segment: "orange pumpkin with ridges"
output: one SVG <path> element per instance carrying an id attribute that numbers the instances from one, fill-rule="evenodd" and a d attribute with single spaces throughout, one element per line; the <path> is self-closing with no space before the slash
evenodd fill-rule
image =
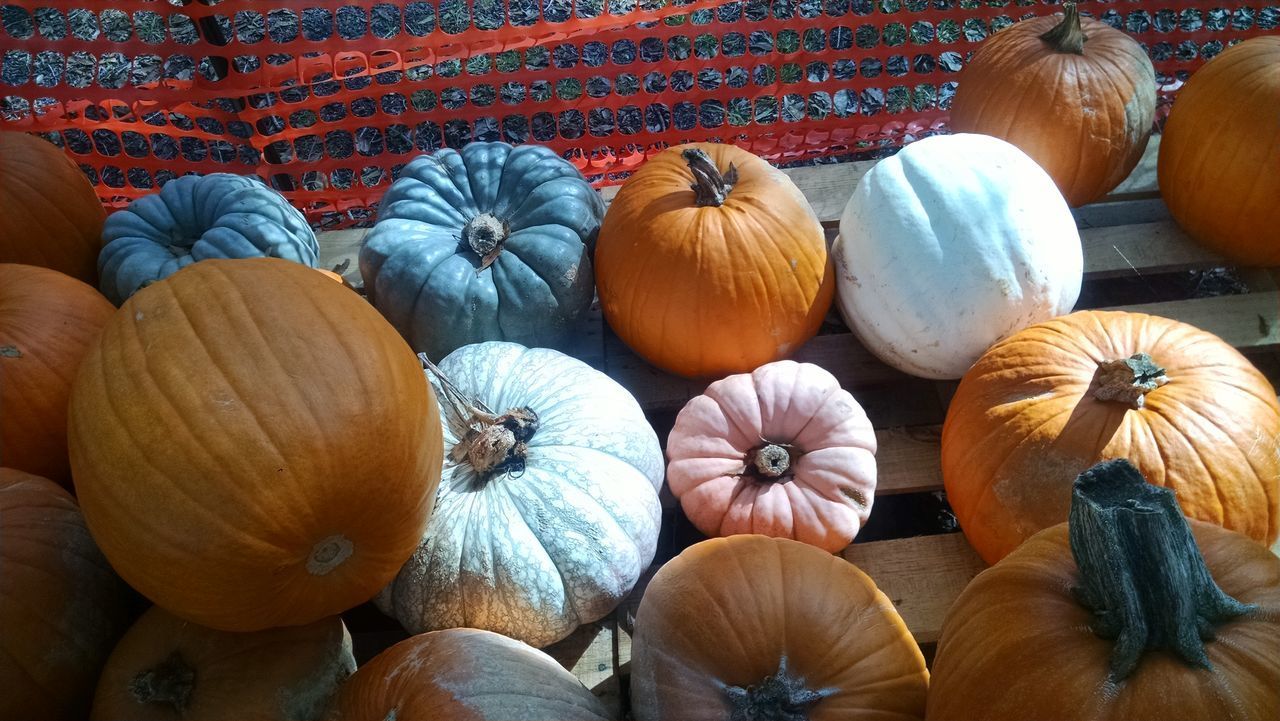
<path id="1" fill-rule="evenodd" d="M 951 127 L 957 132 L 989 134 L 1014 144 L 1042 166 L 1055 181 L 1070 206 L 1077 207 L 1100 199 L 1126 178 L 1141 159 L 1152 130 L 1156 101 L 1156 84 L 1153 66 L 1145 51 L 1132 37 L 1093 18 L 1081 19 L 1074 3 L 1064 3 L 1064 15 L 1026 19 L 998 32 L 982 44 L 962 72 L 950 114 Z"/>
<path id="2" fill-rule="evenodd" d="M 35 266 L 0 263 L 0 464 L 39 475 L 71 489 L 66 433 L 68 405 L 72 382 L 84 354 L 116 308 L 94 288 L 63 273 Z"/>
<path id="3" fill-rule="evenodd" d="M 88 711 L 100 669 L 129 621 L 130 593 L 97 548 L 71 495 L 50 480 L 12 469 L 0 468 L 0 719 L 7 721 L 83 719 Z"/>
<path id="4" fill-rule="evenodd" d="M 801 193 L 786 175 L 751 153 L 729 145 L 701 143 L 670 148 L 647 161 L 621 188 L 608 209 L 598 237 L 595 255 L 597 287 L 604 316 L 617 335 L 638 354 L 660 368 L 684 377 L 709 377 L 754 370 L 757 366 L 789 356 L 817 332 L 834 296 L 834 277 L 821 224 Z"/>
<path id="5" fill-rule="evenodd" d="M 1027 328 L 990 348 L 964 376 L 951 402 L 941 436 L 941 462 L 947 497 L 967 538 L 987 562 L 993 564 L 1039 530 L 1066 520 L 1073 478 L 1101 459 L 1130 458 L 1151 483 L 1173 489 L 1188 516 L 1225 526 L 1270 545 L 1280 532 L 1280 407 L 1273 386 L 1244 356 L 1217 337 L 1182 322 L 1140 313 L 1081 311 Z"/>
<path id="6" fill-rule="evenodd" d="M 246 631 L 310 623 L 370 599 L 393 578 L 421 540 L 442 470 L 442 434 L 436 402 L 416 357 L 394 329 L 365 300 L 310 268 L 282 259 L 203 260 L 134 294 L 116 313 L 84 360 L 72 392 L 69 427 L 71 461 L 86 521 L 106 556 L 130 585 L 176 616 L 220 630 Z"/>
<path id="7" fill-rule="evenodd" d="M 1280 35 L 1254 37 L 1224 51 L 1194 73 L 1178 93 L 1164 129 L 1157 166 L 1160 191 L 1176 222 L 1198 242 L 1234 261 L 1253 265 L 1280 266 L 1280 141 Z"/>
<path id="8" fill-rule="evenodd" d="M 106 215 L 92 185 L 76 165 L 58 148 L 42 138 L 19 132 L 0 132 L 0 263 L 15 263 L 35 265 L 59 271 L 91 284 L 96 284 L 98 254 L 101 248 L 101 234 Z"/>

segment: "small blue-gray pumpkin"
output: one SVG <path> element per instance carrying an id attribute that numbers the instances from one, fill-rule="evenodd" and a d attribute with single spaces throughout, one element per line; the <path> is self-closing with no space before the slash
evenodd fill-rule
<path id="1" fill-rule="evenodd" d="M 317 238 L 303 216 L 279 194 L 256 178 L 219 173 L 202 176 L 182 176 L 166 183 L 160 192 L 138 198 L 126 208 L 108 216 L 103 231 L 104 246 L 98 260 L 101 291 L 117 306 L 143 286 L 159 280 L 196 261 L 211 258 L 276 257 L 315 267 L 318 257 Z"/>
<path id="2" fill-rule="evenodd" d="M 359 267 L 369 299 L 415 349 L 437 360 L 464 345 L 486 341 L 512 341 L 528 346 L 553 345 L 592 302 L 594 286 L 590 255 L 604 212 L 603 202 L 575 167 L 545 147 L 476 142 L 458 152 L 447 148 L 411 161 L 383 198 L 376 223 L 360 250 Z"/>

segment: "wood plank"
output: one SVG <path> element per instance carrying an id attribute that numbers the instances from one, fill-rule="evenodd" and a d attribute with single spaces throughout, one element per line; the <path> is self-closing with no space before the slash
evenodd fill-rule
<path id="1" fill-rule="evenodd" d="M 621 677 L 619 673 L 620 658 L 630 659 L 629 635 L 624 657 L 620 657 L 618 645 L 618 625 L 612 613 L 600 621 L 582 626 L 567 638 L 542 650 L 547 653 L 575 676 L 602 701 L 612 718 L 621 718 L 623 703 L 621 695 Z"/>
<path id="2" fill-rule="evenodd" d="M 837 223 L 857 183 L 878 161 L 872 160 L 820 165 L 787 169 L 783 171 L 800 189 L 823 224 L 832 225 Z M 1157 134 L 1152 138 L 1137 167 L 1117 188 L 1102 201 L 1107 204 L 1153 198 L 1157 192 L 1156 163 L 1160 138 Z M 318 233 L 321 244 L 321 267 L 331 268 L 346 258 L 355 256 L 366 229 L 353 229 Z M 610 186 L 601 189 L 600 194 L 607 207 L 616 195 L 620 186 Z M 1105 216 L 1114 216 L 1114 210 Z"/>
<path id="3" fill-rule="evenodd" d="M 894 604 L 918 643 L 923 644 L 937 643 L 946 613 L 965 586 L 986 566 L 961 533 L 954 533 L 865 543 L 854 543 L 839 554 L 869 575 Z"/>
<path id="4" fill-rule="evenodd" d="M 893 428 L 877 430 L 876 435 L 878 447 L 876 455 L 877 475 L 876 496 L 908 493 L 936 491 L 944 488 L 940 463 L 940 447 L 941 425 Z"/>
<path id="5" fill-rule="evenodd" d="M 319 256 L 318 267 L 331 270 L 344 262 L 348 262 L 348 266 L 342 274 L 345 279 L 355 287 L 362 287 L 363 283 L 358 266 L 358 254 L 365 235 L 370 231 L 367 227 L 347 230 L 327 231 L 316 234 L 319 245 Z"/>
<path id="6" fill-rule="evenodd" d="M 1235 295 L 1126 306 L 1112 309 L 1146 313 L 1179 320 L 1216 334 L 1225 341 L 1245 353 L 1267 352 L 1280 348 L 1280 290 Z"/>
<path id="7" fill-rule="evenodd" d="M 1084 253 L 1084 280 L 1150 274 L 1223 266 L 1230 264 L 1216 254 L 1198 245 L 1172 220 L 1083 229 L 1080 234 Z"/>

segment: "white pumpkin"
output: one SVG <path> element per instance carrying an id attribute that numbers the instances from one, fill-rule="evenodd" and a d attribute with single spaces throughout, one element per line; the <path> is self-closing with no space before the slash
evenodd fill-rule
<path id="1" fill-rule="evenodd" d="M 411 634 L 460 626 L 490 630 L 541 648 L 565 637 L 579 625 L 602 618 L 628 595 L 655 554 L 661 515 L 657 492 L 662 483 L 664 463 L 658 440 L 635 399 L 614 380 L 573 358 L 549 349 L 531 349 L 509 342 L 486 342 L 460 347 L 427 373 L 440 400 L 446 455 L 435 509 L 421 545 L 376 602 L 383 611 L 398 619 Z"/>
<path id="2" fill-rule="evenodd" d="M 889 365 L 910 374 L 933 379 L 957 379 L 994 343 L 1025 327 L 1070 312 L 1078 297 L 1084 268 L 1079 234 L 1066 202 L 1049 175 L 1013 144 L 986 135 L 958 134 L 931 137 L 911 144 L 873 167 L 859 183 L 842 216 L 832 254 L 837 268 L 837 302 L 845 321 L 869 350 Z"/>

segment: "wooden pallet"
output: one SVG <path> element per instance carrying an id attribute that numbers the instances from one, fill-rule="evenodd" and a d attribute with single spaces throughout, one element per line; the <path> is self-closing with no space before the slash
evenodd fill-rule
<path id="1" fill-rule="evenodd" d="M 839 331 L 815 337 L 797 352 L 794 359 L 815 363 L 832 372 L 862 403 L 877 430 L 878 497 L 942 491 L 939 451 L 940 426 L 956 384 L 912 378 L 881 363 L 840 325 Z M 1104 201 L 1074 211 L 1084 247 L 1085 284 L 1080 308 L 1089 307 L 1091 299 L 1105 298 L 1105 284 L 1126 283 L 1140 290 L 1162 275 L 1230 265 L 1194 243 L 1172 221 L 1156 190 L 1157 136 L 1132 175 Z M 928 657 L 948 608 L 965 585 L 985 567 L 960 532 L 853 543 L 841 555 L 868 573 L 895 604 Z M 1275 270 L 1248 269 L 1237 273 L 1248 289 L 1240 294 L 1201 298 L 1155 298 L 1116 307 L 1182 320 L 1217 334 L 1250 357 L 1277 386 L 1280 379 L 1280 293 Z M 704 390 L 706 383 L 676 378 L 641 361 L 609 331 L 597 311 L 589 315 L 563 349 L 609 374 L 633 393 L 663 437 L 675 411 Z M 608 618 L 584 628 L 547 650 L 618 711 L 625 709 L 632 623 L 648 575 L 629 600 Z M 863 162 L 788 170 L 831 235 L 855 183 L 875 163 Z M 669 494 L 664 493 L 664 529 L 657 558 L 660 563 L 699 538 Z M 320 257 L 325 268 L 350 260 L 346 275 L 358 285 L 355 257 L 365 230 L 322 233 Z M 391 627 L 363 634 L 353 631 L 366 656 L 404 636 Z M 609 202 L 617 189 L 606 189 L 601 195 Z"/>

